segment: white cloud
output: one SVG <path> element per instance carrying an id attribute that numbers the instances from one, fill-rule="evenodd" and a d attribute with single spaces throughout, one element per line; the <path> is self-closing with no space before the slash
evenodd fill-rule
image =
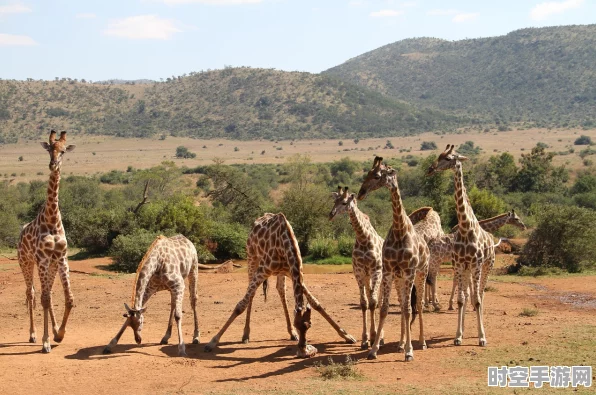
<path id="1" fill-rule="evenodd" d="M 531 10 L 530 15 L 531 19 L 536 20 L 543 20 L 554 14 L 558 14 L 567 11 L 567 10 L 580 7 L 584 2 L 584 0 L 565 0 L 567 1 L 556 2 L 554 1 L 550 2 L 546 2 L 538 4 Z"/>
<path id="2" fill-rule="evenodd" d="M 158 0 L 158 1 L 168 5 L 172 5 L 189 4 L 195 3 L 211 5 L 234 5 L 255 4 L 262 3 L 264 0 Z"/>
<path id="3" fill-rule="evenodd" d="M 20 3 L 12 3 L 14 4 L 4 5 L 0 6 L 0 15 L 11 14 L 23 13 L 32 12 L 31 8 Z"/>
<path id="4" fill-rule="evenodd" d="M 22 35 L 0 34 L 0 46 L 32 46 L 38 44 L 31 37 Z"/>
<path id="5" fill-rule="evenodd" d="M 456 23 L 461 23 L 475 20 L 479 17 L 480 13 L 462 13 L 455 15 L 452 21 Z"/>
<path id="6" fill-rule="evenodd" d="M 155 15 L 140 15 L 111 21 L 108 26 L 103 32 L 104 35 L 120 37 L 131 39 L 150 39 L 167 40 L 171 38 L 174 34 L 183 31 L 176 27 L 175 21 L 168 19 L 162 19 Z"/>
<path id="7" fill-rule="evenodd" d="M 433 9 L 429 11 L 428 10 L 427 15 L 439 16 L 448 15 L 453 15 L 458 14 L 459 11 L 454 9 Z"/>
<path id="8" fill-rule="evenodd" d="M 76 15 L 77 20 L 78 19 L 91 19 L 96 18 L 96 15 L 93 13 L 80 13 Z"/>
<path id="9" fill-rule="evenodd" d="M 385 10 L 376 11 L 369 14 L 370 17 L 396 17 L 404 14 L 404 11 L 398 10 L 385 9 Z"/>

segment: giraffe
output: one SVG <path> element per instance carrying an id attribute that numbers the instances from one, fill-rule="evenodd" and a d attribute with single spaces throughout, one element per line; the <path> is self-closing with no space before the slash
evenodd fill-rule
<path id="1" fill-rule="evenodd" d="M 412 306 L 404 301 L 410 301 L 414 286 L 419 290 L 416 300 L 416 309 L 420 314 L 420 331 L 419 342 L 422 349 L 426 349 L 422 309 L 423 289 L 428 270 L 429 249 L 422 235 L 417 233 L 411 220 L 406 214 L 400 195 L 396 171 L 390 167 L 384 165 L 381 157 L 375 157 L 372 168 L 366 176 L 358 194 L 358 200 L 364 200 L 368 193 L 384 186 L 390 189 L 392 202 L 393 222 L 383 245 L 382 257 L 383 265 L 382 296 L 382 304 L 379 323 L 377 331 L 378 335 L 368 355 L 368 359 L 376 359 L 380 344 L 380 340 L 383 336 L 383 327 L 388 314 L 391 288 L 394 284 L 396 275 L 399 279 L 397 289 L 401 306 L 401 338 L 397 350 L 405 349 L 405 361 L 412 361 L 414 356 L 411 340 L 410 319 L 413 311 Z"/>
<path id="2" fill-rule="evenodd" d="M 465 310 L 464 306 L 465 300 L 464 292 L 469 285 L 470 275 L 472 276 L 472 304 L 476 309 L 479 345 L 486 346 L 486 338 L 483 321 L 483 307 L 484 289 L 495 260 L 494 243 L 492 236 L 481 227 L 474 213 L 469 201 L 463 179 L 463 173 L 462 162 L 468 159 L 464 156 L 453 152 L 454 145 L 448 145 L 446 149 L 430 167 L 426 174 L 430 176 L 439 171 L 444 171 L 450 169 L 454 171 L 455 196 L 458 221 L 458 228 L 454 234 L 452 257 L 455 268 L 455 275 L 458 285 L 458 324 L 454 343 L 457 347 L 462 344 L 464 326 Z"/>
<path id="3" fill-rule="evenodd" d="M 196 305 L 198 297 L 198 260 L 196 248 L 192 242 L 182 235 L 176 235 L 169 238 L 160 235 L 152 243 L 138 266 L 132 294 L 132 308 L 125 303 L 125 322 L 117 334 L 103 350 L 103 354 L 109 354 L 129 325 L 133 330 L 136 343 L 140 345 L 142 340 L 141 333 L 147 304 L 152 295 L 161 290 L 169 290 L 171 297 L 171 309 L 166 332 L 159 344 L 166 345 L 171 337 L 173 320 L 176 321 L 179 342 L 178 351 L 180 356 L 187 356 L 182 331 L 182 304 L 185 288 L 185 278 L 188 277 L 190 290 L 190 302 L 194 317 L 194 325 L 193 344 L 199 344 L 200 336 Z"/>
<path id="4" fill-rule="evenodd" d="M 377 335 L 376 328 L 375 311 L 378 305 L 379 292 L 382 275 L 382 248 L 384 240 L 377 234 L 368 217 L 358 209 L 355 194 L 348 194 L 348 186 L 342 190 L 338 185 L 338 191 L 332 193 L 334 204 L 328 219 L 333 220 L 336 216 L 347 212 L 356 236 L 352 256 L 352 262 L 354 273 L 360 292 L 360 304 L 362 312 L 363 322 L 361 349 L 366 350 L 369 346 L 369 340 L 372 345 Z M 370 338 L 367 323 L 367 310 L 370 310 L 371 321 L 370 328 Z"/>
<path id="5" fill-rule="evenodd" d="M 42 352 L 47 353 L 51 352 L 51 344 L 48 331 L 48 314 L 51 318 L 54 341 L 60 343 L 65 335 L 67 321 L 71 310 L 74 305 L 74 299 L 70 284 L 69 271 L 67 256 L 67 241 L 58 204 L 60 173 L 63 156 L 67 152 L 72 152 L 76 145 L 66 145 L 66 131 L 61 132 L 59 139 L 56 139 L 56 131 L 51 130 L 48 143 L 42 141 L 41 146 L 50 154 L 50 174 L 46 201 L 33 221 L 24 225 L 21 231 L 17 248 L 19 264 L 23 273 L 26 285 L 26 299 L 30 321 L 30 343 L 36 343 L 36 331 L 33 316 L 33 311 L 35 307 L 34 270 L 37 264 L 42 289 L 41 300 L 44 311 L 44 332 L 42 340 Z M 57 273 L 59 273 L 65 296 L 65 309 L 63 319 L 58 329 L 52 303 L 52 287 Z"/>
<path id="6" fill-rule="evenodd" d="M 514 226 L 518 228 L 523 231 L 527 229 L 526 225 L 523 222 L 520 217 L 516 214 L 513 208 L 510 212 L 506 213 L 487 219 L 479 221 L 480 226 L 485 230 L 490 233 L 492 233 L 503 226 L 507 224 Z M 454 299 L 455 291 L 457 287 L 457 283 L 454 276 L 451 294 L 449 301 L 449 305 L 448 310 L 453 310 L 453 303 Z M 456 231 L 457 226 L 452 229 L 452 232 Z M 439 265 L 443 262 L 439 262 L 438 265 Z"/>
<path id="7" fill-rule="evenodd" d="M 346 342 L 352 344 L 356 342 L 355 338 L 349 334 L 343 329 L 328 315 L 323 307 L 307 288 L 303 280 L 302 263 L 299 247 L 292 228 L 283 213 L 275 214 L 267 213 L 255 221 L 246 243 L 247 253 L 249 286 L 243 299 L 238 303 L 227 321 L 220 330 L 205 347 L 205 351 L 209 352 L 214 349 L 227 329 L 238 316 L 247 310 L 247 317 L 243 337 L 243 342 L 248 342 L 250 333 L 250 313 L 252 305 L 252 300 L 258 287 L 266 281 L 269 276 L 276 275 L 284 309 L 288 310 L 285 304 L 285 276 L 292 277 L 295 303 L 294 325 L 298 332 L 298 348 L 297 357 L 304 358 L 313 356 L 318 352 L 315 347 L 306 343 L 306 332 L 311 326 L 311 306 L 324 317 Z M 306 296 L 307 303 L 303 301 Z M 284 287 L 284 293 L 280 290 Z"/>

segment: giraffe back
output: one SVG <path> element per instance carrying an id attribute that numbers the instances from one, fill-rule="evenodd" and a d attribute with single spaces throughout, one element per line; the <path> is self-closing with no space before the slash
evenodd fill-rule
<path id="1" fill-rule="evenodd" d="M 439 237 L 443 235 L 441 224 L 441 220 L 439 214 L 431 208 L 429 209 L 425 217 L 415 224 L 414 223 L 414 228 L 417 233 L 428 243 L 432 239 Z"/>

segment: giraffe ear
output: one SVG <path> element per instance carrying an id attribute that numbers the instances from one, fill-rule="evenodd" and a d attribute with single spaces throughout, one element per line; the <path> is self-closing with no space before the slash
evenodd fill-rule
<path id="1" fill-rule="evenodd" d="M 46 142 L 42 142 L 40 143 L 43 148 L 48 151 L 49 151 L 49 150 L 51 146 Z"/>
<path id="2" fill-rule="evenodd" d="M 134 310 L 130 308 L 127 304 L 128 303 L 124 303 L 124 306 L 128 313 L 131 314 L 133 311 L 134 313 Z"/>
<path id="3" fill-rule="evenodd" d="M 143 307 L 138 311 L 142 314 L 146 311 L 147 307 L 148 306 L 145 306 Z"/>
<path id="4" fill-rule="evenodd" d="M 331 195 L 332 199 L 337 200 L 339 198 L 340 194 L 336 192 L 332 192 Z"/>
<path id="5" fill-rule="evenodd" d="M 72 152 L 76 147 L 76 145 L 68 145 L 65 150 L 67 152 Z"/>

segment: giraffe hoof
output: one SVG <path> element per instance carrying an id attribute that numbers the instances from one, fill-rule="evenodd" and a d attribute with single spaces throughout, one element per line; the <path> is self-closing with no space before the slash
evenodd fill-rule
<path id="1" fill-rule="evenodd" d="M 54 341 L 58 343 L 61 343 L 63 340 L 63 335 L 62 337 L 58 335 L 55 335 L 54 337 Z"/>
<path id="2" fill-rule="evenodd" d="M 199 344 L 200 342 L 199 338 L 194 338 L 192 344 Z"/>
<path id="3" fill-rule="evenodd" d="M 303 351 L 299 349 L 296 355 L 299 358 L 309 358 L 315 356 L 318 351 L 314 346 L 310 345 L 306 345 L 306 346 Z"/>
<path id="4" fill-rule="evenodd" d="M 423 343 L 421 347 L 421 350 L 427 350 L 427 348 L 428 348 L 426 343 Z"/>
<path id="5" fill-rule="evenodd" d="M 381 339 L 379 343 L 380 346 L 384 346 L 385 344 L 384 339 Z"/>
<path id="6" fill-rule="evenodd" d="M 413 355 L 406 355 L 405 357 L 405 361 L 408 362 L 410 362 L 414 360 L 414 359 Z"/>
<path id="7" fill-rule="evenodd" d="M 105 354 L 111 354 L 112 352 L 112 350 L 108 347 L 106 347 L 104 348 L 102 353 Z"/>
<path id="8" fill-rule="evenodd" d="M 48 343 L 47 345 L 42 346 L 42 353 L 50 353 L 51 351 L 51 347 Z"/>
<path id="9" fill-rule="evenodd" d="M 459 346 L 461 346 L 462 342 L 462 340 L 460 339 L 455 339 L 454 341 L 454 345 Z"/>
<path id="10" fill-rule="evenodd" d="M 242 343 L 244 344 L 248 344 L 249 342 L 249 338 L 247 337 L 243 337 L 242 339 Z"/>
<path id="11" fill-rule="evenodd" d="M 479 346 L 484 347 L 488 344 L 487 343 L 485 339 L 481 339 L 480 341 L 479 339 Z"/>
<path id="12" fill-rule="evenodd" d="M 398 345 L 397 352 L 399 352 L 400 353 L 405 351 L 404 347 L 402 345 Z"/>
<path id="13" fill-rule="evenodd" d="M 29 341 L 29 343 L 36 343 L 36 337 L 34 336 L 30 336 Z"/>
<path id="14" fill-rule="evenodd" d="M 168 339 L 163 339 L 160 341 L 160 345 L 167 345 L 168 343 Z"/>
<path id="15" fill-rule="evenodd" d="M 449 311 L 453 311 L 454 310 L 453 306 L 449 306 L 448 309 Z"/>
<path id="16" fill-rule="evenodd" d="M 375 352 L 370 352 L 367 357 L 368 360 L 373 360 L 377 359 L 377 353 Z"/>
<path id="17" fill-rule="evenodd" d="M 369 344 L 367 340 L 366 342 L 362 342 L 361 345 L 361 350 L 367 350 L 369 346 Z"/>
<path id="18" fill-rule="evenodd" d="M 204 350 L 205 352 L 209 352 L 213 351 L 214 347 L 214 346 L 209 343 L 210 344 L 205 345 Z"/>
<path id="19" fill-rule="evenodd" d="M 298 341 L 298 336 L 295 334 L 291 334 L 290 339 L 292 341 Z"/>
<path id="20" fill-rule="evenodd" d="M 345 340 L 347 344 L 355 344 L 357 341 L 354 337 L 348 334 L 345 336 Z"/>

